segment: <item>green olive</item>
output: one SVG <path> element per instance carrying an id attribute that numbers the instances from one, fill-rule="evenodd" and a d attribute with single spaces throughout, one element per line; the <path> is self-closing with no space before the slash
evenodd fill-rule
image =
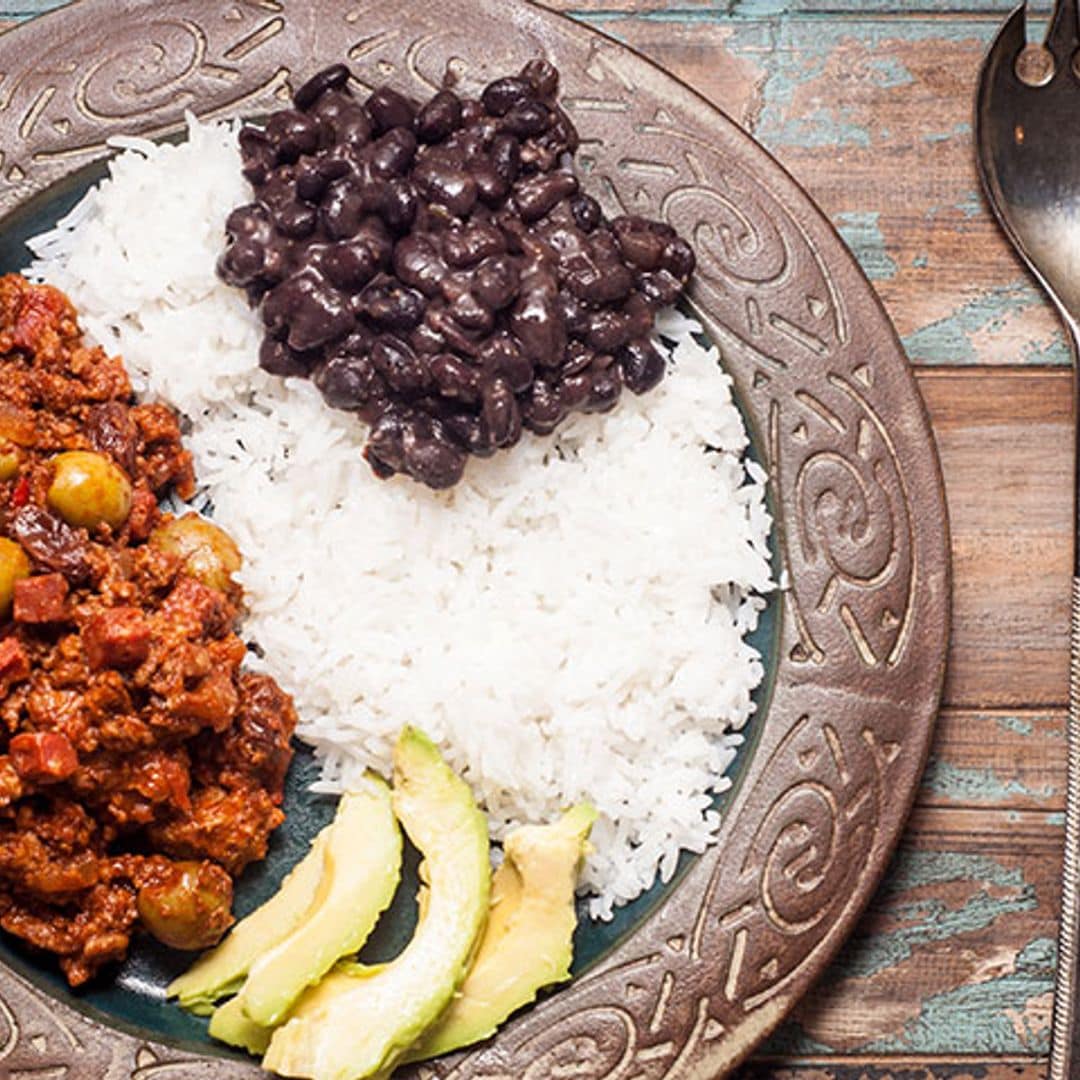
<path id="1" fill-rule="evenodd" d="M 232 880 L 224 869 L 211 862 L 180 861 L 174 864 L 137 890 L 137 908 L 144 925 L 154 937 L 172 948 L 190 950 L 207 948 L 216 944 L 231 924 Z"/>
<path id="2" fill-rule="evenodd" d="M 19 544 L 11 540 L 0 537 L 0 618 L 7 618 L 12 607 L 16 582 L 30 576 L 31 568 L 28 558 Z"/>
<path id="3" fill-rule="evenodd" d="M 0 483 L 11 479 L 18 473 L 20 462 L 18 453 L 14 445 L 4 440 L 0 440 Z"/>
<path id="4" fill-rule="evenodd" d="M 226 593 L 232 584 L 232 575 L 240 569 L 242 560 L 239 550 L 230 536 L 217 526 L 195 513 L 188 513 L 184 517 L 166 522 L 154 530 L 149 539 L 150 544 L 158 549 L 180 557 L 188 574 L 205 585 Z"/>
<path id="5" fill-rule="evenodd" d="M 99 454 L 87 451 L 69 451 L 58 455 L 53 461 L 54 477 L 47 494 L 48 503 L 68 524 L 78 527 L 93 528 L 103 523 L 117 530 L 124 524 L 130 511 L 132 494 L 130 482 L 123 472 L 109 459 Z"/>

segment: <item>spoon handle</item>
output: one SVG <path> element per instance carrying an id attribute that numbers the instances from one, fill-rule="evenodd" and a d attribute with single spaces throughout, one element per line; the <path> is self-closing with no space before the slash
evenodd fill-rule
<path id="1" fill-rule="evenodd" d="M 1067 768 L 1065 828 L 1061 905 L 1051 1035 L 1051 1053 L 1048 1080 L 1073 1080 L 1080 1075 L 1080 1026 L 1077 1022 L 1080 987 L 1080 374 L 1080 328 L 1074 314 L 1059 303 L 1072 348 L 1074 367 L 1074 422 L 1078 435 L 1074 458 L 1074 539 L 1070 618 L 1070 655 L 1068 711 L 1066 735 Z"/>

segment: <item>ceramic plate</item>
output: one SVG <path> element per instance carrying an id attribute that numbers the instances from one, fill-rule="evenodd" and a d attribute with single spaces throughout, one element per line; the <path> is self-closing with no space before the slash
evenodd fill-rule
<path id="1" fill-rule="evenodd" d="M 22 238 L 53 222 L 100 174 L 106 139 L 118 134 L 166 135 L 179 130 L 184 109 L 206 116 L 258 115 L 279 106 L 293 88 L 322 66 L 345 59 L 365 86 L 387 83 L 418 97 L 432 93 L 448 71 L 468 93 L 539 54 L 559 66 L 564 104 L 583 136 L 579 164 L 606 209 L 662 217 L 692 241 L 699 260 L 689 302 L 723 355 L 758 458 L 770 473 L 775 562 L 789 586 L 774 597 L 756 639 L 769 671 L 747 746 L 740 751 L 717 845 L 605 926 L 584 926 L 577 939 L 576 981 L 518 1016 L 487 1044 L 412 1073 L 461 1080 L 548 1080 L 552 1075 L 633 1080 L 718 1076 L 735 1065 L 776 1025 L 830 960 L 882 876 L 918 785 L 940 693 L 948 628 L 949 565 L 944 501 L 937 458 L 922 404 L 894 331 L 856 262 L 806 193 L 746 134 L 693 91 L 628 49 L 585 27 L 520 0 L 434 0 L 404 8 L 375 0 L 324 0 L 310 6 L 269 0 L 83 0 L 0 37 L 0 270 L 23 263 Z M 181 961 L 143 944 L 115 980 L 74 996 L 41 964 L 6 941 L 0 954 L 0 1072 L 33 1070 L 80 1077 L 254 1077 L 258 1067 L 210 1044 L 202 1025 L 161 1000 L 161 988 Z M 302 792 L 315 767 L 302 755 L 290 783 L 289 817 L 266 864 L 240 882 L 241 912 L 267 895 L 333 809 Z M 409 932 L 409 904 L 403 901 L 373 947 L 391 953 Z"/>

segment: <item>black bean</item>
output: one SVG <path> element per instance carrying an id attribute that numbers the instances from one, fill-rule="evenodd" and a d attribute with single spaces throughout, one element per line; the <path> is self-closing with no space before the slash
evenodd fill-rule
<path id="1" fill-rule="evenodd" d="M 290 348 L 286 343 L 267 336 L 260 347 L 259 362 L 261 368 L 271 374 L 283 377 L 295 376 L 302 377 L 308 374 L 314 362 L 321 354 L 316 350 L 304 353 Z"/>
<path id="2" fill-rule="evenodd" d="M 651 273 L 643 273 L 638 276 L 637 286 L 642 296 L 652 305 L 657 308 L 672 304 L 678 297 L 682 289 L 681 282 L 666 270 L 662 269 Z"/>
<path id="3" fill-rule="evenodd" d="M 576 179 L 570 172 L 555 172 L 547 174 L 541 174 L 518 182 L 514 188 L 514 200 L 523 220 L 531 222 L 547 214 L 563 199 L 577 191 L 578 183 Z"/>
<path id="4" fill-rule="evenodd" d="M 259 129 L 246 125 L 240 131 L 238 141 L 241 151 L 241 172 L 252 185 L 259 186 L 265 182 L 275 162 L 275 151 L 265 133 Z"/>
<path id="5" fill-rule="evenodd" d="M 472 292 L 464 292 L 450 305 L 450 312 L 455 321 L 461 326 L 468 330 L 485 334 L 490 333 L 494 324 L 494 315 L 490 308 L 481 303 Z"/>
<path id="6" fill-rule="evenodd" d="M 463 216 L 471 210 L 477 200 L 478 192 L 476 183 L 470 174 L 463 169 L 441 164 L 431 166 L 423 175 L 424 192 L 428 199 L 444 206 L 454 215 Z"/>
<path id="7" fill-rule="evenodd" d="M 570 204 L 571 212 L 576 225 L 584 232 L 589 233 L 600 223 L 602 216 L 599 204 L 593 197 L 583 193 L 579 193 L 571 199 Z"/>
<path id="8" fill-rule="evenodd" d="M 624 216 L 614 220 L 611 227 L 623 257 L 635 267 L 645 271 L 655 270 L 659 265 L 668 240 L 651 228 L 649 222 L 639 217 Z"/>
<path id="9" fill-rule="evenodd" d="M 532 288 L 527 293 L 523 291 L 514 307 L 510 321 L 511 330 L 518 341 L 525 356 L 541 367 L 554 367 L 561 364 L 566 345 L 565 327 L 554 306 L 554 289 Z"/>
<path id="10" fill-rule="evenodd" d="M 559 400 L 558 394 L 548 382 L 538 378 L 529 388 L 520 404 L 523 426 L 538 434 L 548 434 L 554 430 L 566 415 L 566 411 Z"/>
<path id="11" fill-rule="evenodd" d="M 419 324 L 424 315 L 425 301 L 420 293 L 391 280 L 369 286 L 360 297 L 360 308 L 370 321 L 380 328 L 396 332 L 406 332 Z"/>
<path id="12" fill-rule="evenodd" d="M 440 428 L 429 433 L 415 420 L 404 429 L 404 469 L 415 479 L 436 490 L 451 487 L 458 482 L 463 474 L 466 461 L 465 451 L 453 442 L 447 433 Z"/>
<path id="13" fill-rule="evenodd" d="M 490 161 L 480 161 L 471 166 L 471 174 L 477 186 L 478 198 L 487 205 L 496 205 L 504 199 L 510 190 L 510 183 L 500 175 Z"/>
<path id="14" fill-rule="evenodd" d="M 617 351 L 616 357 L 621 368 L 624 383 L 634 393 L 640 395 L 652 389 L 660 383 L 665 373 L 665 359 L 647 339 L 637 339 Z"/>
<path id="15" fill-rule="evenodd" d="M 551 109 L 542 102 L 533 100 L 522 102 L 513 106 L 503 117 L 501 126 L 503 130 L 522 138 L 540 135 L 551 126 L 554 116 Z"/>
<path id="16" fill-rule="evenodd" d="M 466 410 L 448 412 L 444 411 L 441 420 L 443 426 L 457 444 L 464 448 L 468 453 L 480 457 L 489 457 L 495 449 L 491 442 L 487 428 L 480 416 Z"/>
<path id="17" fill-rule="evenodd" d="M 561 291 L 557 299 L 557 308 L 566 328 L 568 335 L 581 339 L 587 335 L 591 326 L 590 309 L 569 292 Z"/>
<path id="18" fill-rule="evenodd" d="M 597 305 L 624 299 L 632 289 L 634 282 L 632 274 L 623 263 L 610 260 L 596 260 L 588 259 L 574 265 L 566 274 L 566 284 L 573 294 L 584 301 Z"/>
<path id="19" fill-rule="evenodd" d="M 479 388 L 476 370 L 454 355 L 447 353 L 440 353 L 432 358 L 429 365 L 431 374 L 440 392 L 444 397 L 467 403 L 475 403 L 479 398 Z"/>
<path id="20" fill-rule="evenodd" d="M 338 111 L 332 123 L 335 139 L 344 146 L 358 149 L 366 146 L 372 138 L 373 127 L 370 115 L 364 107 L 350 101 Z"/>
<path id="21" fill-rule="evenodd" d="M 390 389 L 399 395 L 410 396 L 418 395 L 428 388 L 430 379 L 428 365 L 414 354 L 405 342 L 388 334 L 376 338 L 371 350 L 371 361 Z"/>
<path id="22" fill-rule="evenodd" d="M 435 94 L 416 116 L 414 123 L 414 130 L 420 142 L 431 143 L 443 141 L 460 126 L 462 118 L 462 110 L 460 98 L 451 91 L 444 90 Z"/>
<path id="23" fill-rule="evenodd" d="M 345 353 L 333 353 L 315 371 L 313 377 L 315 384 L 331 407 L 346 410 L 357 410 L 384 392 L 383 384 L 370 357 Z"/>
<path id="24" fill-rule="evenodd" d="M 590 347 L 598 351 L 609 352 L 627 343 L 632 336 L 628 318 L 620 312 L 609 307 L 593 313 L 589 318 L 589 329 L 585 340 Z"/>
<path id="25" fill-rule="evenodd" d="M 654 317 L 652 308 L 640 293 L 633 292 L 627 298 L 623 305 L 622 311 L 625 318 L 630 338 L 647 338 L 653 329 Z"/>
<path id="26" fill-rule="evenodd" d="M 329 178 L 321 168 L 319 159 L 312 157 L 306 157 L 301 159 L 297 167 L 295 176 L 296 192 L 300 199 L 317 204 L 322 197 L 329 182 Z"/>
<path id="27" fill-rule="evenodd" d="M 252 203 L 234 209 L 228 216 L 226 220 L 226 232 L 233 237 L 256 237 L 264 241 L 269 239 L 271 231 L 271 223 L 269 211 L 259 203 Z"/>
<path id="28" fill-rule="evenodd" d="M 351 178 L 343 178 L 330 186 L 319 209 L 319 220 L 328 237 L 335 240 L 348 239 L 356 235 L 364 212 L 364 196 Z"/>
<path id="29" fill-rule="evenodd" d="M 493 140 L 490 152 L 490 162 L 497 174 L 508 184 L 512 184 L 519 174 L 521 161 L 521 150 L 519 142 L 510 135 L 500 135 Z"/>
<path id="30" fill-rule="evenodd" d="M 503 378 L 496 378 L 485 386 L 483 394 L 482 417 L 489 433 L 492 444 L 499 448 L 514 445 L 521 437 L 521 416 L 513 393 L 508 383 Z"/>
<path id="31" fill-rule="evenodd" d="M 404 175 L 412 162 L 417 150 L 416 138 L 408 128 L 400 127 L 389 131 L 378 139 L 373 145 L 370 152 L 371 171 L 374 175 L 384 178 Z"/>
<path id="32" fill-rule="evenodd" d="M 244 238 L 231 242 L 219 258 L 217 268 L 219 274 L 226 283 L 244 288 L 258 281 L 264 268 L 265 249 L 262 243 L 249 238 Z"/>
<path id="33" fill-rule="evenodd" d="M 299 240 L 308 236 L 314 231 L 318 218 L 318 213 L 315 207 L 300 201 L 295 201 L 280 208 L 274 215 L 274 220 L 278 230 L 283 235 L 294 240 Z"/>
<path id="34" fill-rule="evenodd" d="M 417 200 L 415 191 L 410 181 L 400 178 L 393 178 L 383 185 L 377 208 L 377 211 L 390 228 L 396 232 L 407 232 L 411 227 L 415 218 L 417 209 Z"/>
<path id="35" fill-rule="evenodd" d="M 442 236 L 442 248 L 444 257 L 449 266 L 460 267 L 472 266 L 491 256 L 498 255 L 504 252 L 506 247 L 502 232 L 491 224 L 473 221 L 466 227 L 449 229 Z"/>
<path id="36" fill-rule="evenodd" d="M 393 257 L 394 272 L 401 281 L 430 297 L 438 294 L 440 283 L 447 275 L 447 266 L 438 253 L 431 239 L 422 233 L 411 233 L 399 241 L 395 247 Z"/>
<path id="37" fill-rule="evenodd" d="M 378 132 L 386 132 L 395 128 L 408 128 L 412 125 L 416 111 L 412 102 L 396 91 L 388 87 L 383 87 L 375 90 L 366 102 L 366 107 Z"/>
<path id="38" fill-rule="evenodd" d="M 376 475 L 386 478 L 404 470 L 404 440 L 403 433 L 405 417 L 400 409 L 390 406 L 372 424 L 364 454 Z"/>
<path id="39" fill-rule="evenodd" d="M 566 412 L 571 412 L 584 406 L 589 399 L 593 392 L 594 378 L 590 372 L 580 372 L 575 374 L 564 375 L 560 380 L 557 386 L 556 391 L 560 404 Z"/>
<path id="40" fill-rule="evenodd" d="M 359 409 L 384 392 L 383 384 L 369 356 L 359 356 L 336 352 L 315 370 L 314 381 L 329 407 L 351 410 Z"/>
<path id="41" fill-rule="evenodd" d="M 554 97 L 558 90 L 559 76 L 557 69 L 549 62 L 542 58 L 536 58 L 527 62 L 521 72 L 521 76 L 531 84 L 538 96 L 549 99 Z"/>
<path id="42" fill-rule="evenodd" d="M 484 371 L 490 375 L 503 377 L 515 393 L 521 393 L 528 389 L 534 378 L 534 365 L 522 352 L 514 338 L 504 333 L 497 333 L 487 340 L 479 351 L 478 360 Z"/>
<path id="43" fill-rule="evenodd" d="M 306 111 L 311 108 L 320 97 L 328 90 L 341 88 L 347 84 L 350 73 L 348 68 L 343 64 L 336 64 L 322 70 L 307 80 L 293 95 L 293 100 L 296 108 Z"/>
<path id="44" fill-rule="evenodd" d="M 515 262 L 509 255 L 493 255 L 483 260 L 476 269 L 472 289 L 478 299 L 491 309 L 497 311 L 507 306 L 516 298 L 520 284 L 520 276 Z"/>
<path id="45" fill-rule="evenodd" d="M 502 117 L 516 105 L 532 98 L 536 92 L 532 84 L 525 78 L 511 76 L 498 79 L 487 85 L 481 96 L 482 104 L 489 115 Z"/>
<path id="46" fill-rule="evenodd" d="M 592 388 L 582 408 L 586 412 L 606 412 L 611 410 L 616 404 L 621 393 L 622 381 L 619 365 L 611 364 L 600 371 L 594 372 L 591 376 Z"/>
<path id="47" fill-rule="evenodd" d="M 663 251 L 660 262 L 663 269 L 667 271 L 683 282 L 687 281 L 693 272 L 696 264 L 696 259 L 692 249 L 683 239 L 676 237 L 668 242 Z"/>
<path id="48" fill-rule="evenodd" d="M 279 162 L 295 162 L 300 155 L 312 153 L 318 149 L 320 138 L 319 126 L 315 119 L 297 110 L 283 110 L 273 114 L 267 122 L 266 137 L 274 151 Z"/>
<path id="49" fill-rule="evenodd" d="M 391 262 L 394 245 L 394 240 L 382 218 L 376 215 L 369 215 L 362 219 L 356 233 L 356 239 L 366 244 L 369 248 L 378 266 L 388 268 Z"/>
<path id="50" fill-rule="evenodd" d="M 324 275 L 337 287 L 344 290 L 353 290 L 361 288 L 371 280 L 377 269 L 376 261 L 370 246 L 361 238 L 321 246 L 319 253 L 319 267 Z"/>
<path id="51" fill-rule="evenodd" d="M 273 336 L 286 336 L 290 347 L 297 350 L 312 349 L 343 336 L 353 326 L 353 318 L 345 297 L 314 269 L 309 268 L 297 272 L 275 287 L 263 298 L 261 311 L 264 322 Z"/>
<path id="52" fill-rule="evenodd" d="M 595 355 L 594 351 L 579 341 L 571 341 L 567 346 L 561 370 L 563 376 L 575 375 L 587 369 L 593 362 Z"/>

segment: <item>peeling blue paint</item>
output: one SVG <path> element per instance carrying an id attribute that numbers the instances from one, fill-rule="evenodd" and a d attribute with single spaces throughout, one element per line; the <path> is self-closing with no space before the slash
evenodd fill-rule
<path id="1" fill-rule="evenodd" d="M 975 218 L 988 213 L 987 205 L 980 191 L 974 189 L 954 205 L 960 210 L 967 219 Z"/>
<path id="2" fill-rule="evenodd" d="M 1000 977 L 976 984 L 959 987 L 925 999 L 918 1017 L 906 1024 L 902 1035 L 873 1041 L 859 1047 L 861 1052 L 909 1052 L 916 1046 L 920 1053 L 955 1053 L 960 1032 L 974 1045 L 965 1046 L 965 1052 L 988 1053 L 1047 1053 L 1049 1049 L 1049 1025 L 1034 1024 L 1022 1017 L 1026 1004 L 1052 990 L 1057 949 L 1053 940 L 1042 938 L 1029 943 L 1016 957 L 1014 970 Z M 1015 1029 L 1020 1024 L 1022 1035 Z"/>
<path id="3" fill-rule="evenodd" d="M 935 144 L 942 143 L 955 138 L 966 138 L 972 135 L 972 128 L 969 122 L 956 123 L 951 129 L 944 131 L 930 131 L 922 136 L 924 143 Z"/>
<path id="4" fill-rule="evenodd" d="M 923 785 L 938 795 L 963 804 L 982 804 L 991 805 L 1004 803 L 1017 796 L 1038 799 L 1047 799 L 1055 793 L 1052 784 L 1032 789 L 1014 777 L 1004 781 L 990 768 L 961 767 L 937 758 L 931 758 L 923 775 Z"/>
<path id="5" fill-rule="evenodd" d="M 1019 717 L 997 717 L 996 722 L 999 728 L 1004 731 L 1024 735 L 1032 735 L 1034 726 L 1031 720 Z"/>
<path id="6" fill-rule="evenodd" d="M 1044 306 L 1048 301 L 1032 282 L 1020 280 L 1010 284 L 990 289 L 963 305 L 945 318 L 920 328 L 905 337 L 903 343 L 910 360 L 931 363 L 974 364 L 980 361 L 972 340 L 975 334 L 987 332 L 992 333 L 1002 328 L 1009 316 L 1035 306 Z M 1059 332 L 1046 344 L 1027 342 L 1013 363 L 1067 365 L 1072 361 L 1063 333 Z"/>
<path id="7" fill-rule="evenodd" d="M 851 212 L 838 214 L 835 220 L 838 231 L 855 254 L 870 280 L 884 280 L 894 278 L 898 269 L 897 264 L 887 250 L 885 240 L 880 228 L 880 212 Z"/>

